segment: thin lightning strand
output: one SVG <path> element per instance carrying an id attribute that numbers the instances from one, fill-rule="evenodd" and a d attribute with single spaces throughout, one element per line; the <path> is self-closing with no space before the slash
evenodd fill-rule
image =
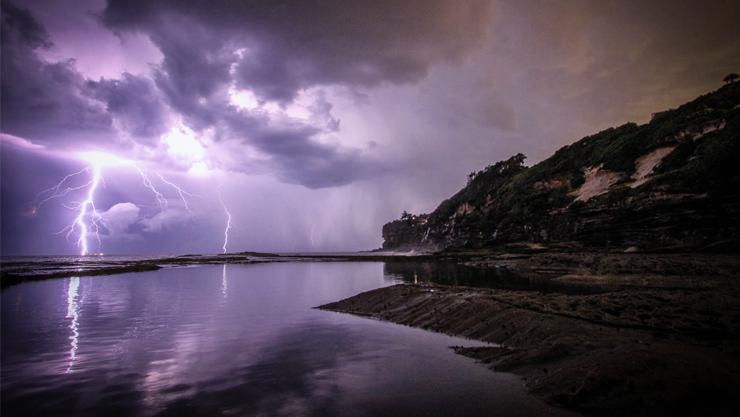
<path id="1" fill-rule="evenodd" d="M 222 253 L 227 253 L 227 249 L 229 236 L 229 232 L 231 228 L 231 214 L 223 201 L 220 186 L 218 192 L 218 199 L 227 217 L 226 226 L 224 230 L 224 241 L 222 247 Z"/>
<path id="2" fill-rule="evenodd" d="M 153 193 L 160 206 L 160 209 L 163 211 L 167 209 L 168 203 L 167 199 L 157 190 L 145 172 L 135 164 L 130 164 L 140 175 L 142 179 L 143 185 Z"/>
<path id="3" fill-rule="evenodd" d="M 131 162 L 130 164 L 139 174 L 141 176 L 144 187 L 150 190 L 154 195 L 159 204 L 162 211 L 166 210 L 168 206 L 168 200 L 154 185 L 145 171 L 135 164 Z M 190 212 L 190 207 L 186 197 L 200 197 L 186 191 L 177 185 L 167 180 L 160 173 L 156 172 L 155 173 L 163 183 L 175 189 L 184 205 L 185 209 Z"/>
<path id="4" fill-rule="evenodd" d="M 88 187 L 91 183 L 91 182 L 75 187 L 67 187 L 63 190 L 60 189 L 67 181 L 90 170 L 90 167 L 86 167 L 77 172 L 69 174 L 64 177 L 54 186 L 39 192 L 34 200 L 34 204 L 33 211 L 35 212 L 50 200 L 64 196 L 73 191 Z M 46 195 L 47 197 L 41 198 Z"/>
<path id="5" fill-rule="evenodd" d="M 168 185 L 176 190 L 180 198 L 183 203 L 186 210 L 190 211 L 190 208 L 186 198 L 186 196 L 191 197 L 198 197 L 198 196 L 188 192 L 184 190 L 180 187 L 173 183 L 167 180 L 159 173 L 155 171 L 155 173 L 160 179 L 164 183 Z"/>
<path id="6" fill-rule="evenodd" d="M 89 167 L 85 167 L 79 171 L 69 174 L 65 176 L 54 186 L 41 191 L 37 194 L 37 198 L 40 198 L 40 196 L 48 192 L 53 191 L 57 192 L 66 181 L 89 170 Z"/>

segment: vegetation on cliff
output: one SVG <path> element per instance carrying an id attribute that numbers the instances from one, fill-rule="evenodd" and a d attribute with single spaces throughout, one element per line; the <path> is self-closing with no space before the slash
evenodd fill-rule
<path id="1" fill-rule="evenodd" d="M 740 172 L 737 165 L 740 160 L 740 83 L 729 83 L 722 88 L 674 109 L 654 114 L 650 122 L 642 125 L 630 123 L 589 136 L 559 150 L 551 157 L 531 167 L 524 166 L 525 155 L 520 154 L 470 174 L 467 186 L 441 204 L 430 214 L 417 215 L 405 214 L 402 219 L 386 224 L 383 229 L 384 249 L 417 249 L 488 248 L 502 245 L 523 244 L 533 247 L 553 245 L 562 248 L 598 247 L 611 249 L 736 251 L 740 246 Z"/>

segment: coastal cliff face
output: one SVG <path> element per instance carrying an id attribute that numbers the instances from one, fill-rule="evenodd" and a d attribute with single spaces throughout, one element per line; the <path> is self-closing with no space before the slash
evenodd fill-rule
<path id="1" fill-rule="evenodd" d="M 511 247 L 575 249 L 590 248 L 631 251 L 638 250 L 680 250 L 740 251 L 740 83 L 733 83 L 672 110 L 654 114 L 651 122 L 641 125 L 630 123 L 603 131 L 560 149 L 551 157 L 531 167 L 524 166 L 525 156 L 520 154 L 470 175 L 468 185 L 428 214 L 418 215 L 407 214 L 383 227 L 384 250 L 433 250 Z"/>

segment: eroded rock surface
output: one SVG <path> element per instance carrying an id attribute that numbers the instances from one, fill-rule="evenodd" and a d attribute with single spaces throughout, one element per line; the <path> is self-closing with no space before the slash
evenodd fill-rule
<path id="1" fill-rule="evenodd" d="M 575 249 L 598 249 L 642 251 L 740 251 L 740 84 L 735 83 L 703 96 L 678 108 L 656 114 L 650 122 L 639 126 L 632 123 L 600 132 L 560 149 L 551 157 L 531 167 L 524 166 L 525 156 L 520 154 L 471 174 L 467 186 L 440 204 L 432 213 L 415 216 L 410 214 L 383 227 L 384 250 L 404 249 L 433 250 L 468 248 L 493 248 L 515 243 L 561 249 L 565 246 Z"/>
<path id="2" fill-rule="evenodd" d="M 543 286 L 547 291 L 465 287 L 428 284 L 404 284 L 374 290 L 319 308 L 366 316 L 421 328 L 501 344 L 497 347 L 456 348 L 456 352 L 475 358 L 497 370 L 513 372 L 524 377 L 530 390 L 553 403 L 591 415 L 617 416 L 692 415 L 738 415 L 740 406 L 735 397 L 740 385 L 740 277 L 740 261 L 734 257 L 671 255 L 606 255 L 542 254 L 531 258 L 511 257 L 477 261 L 479 266 L 521 268 L 521 279 L 531 279 L 535 274 L 570 283 L 574 287 L 562 291 L 552 286 Z"/>

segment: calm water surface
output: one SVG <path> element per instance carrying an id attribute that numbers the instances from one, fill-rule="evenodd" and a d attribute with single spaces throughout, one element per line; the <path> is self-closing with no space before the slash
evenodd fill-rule
<path id="1" fill-rule="evenodd" d="M 236 415 L 283 416 L 425 416 L 448 415 L 471 416 L 523 416 L 554 415 L 560 413 L 527 394 L 520 380 L 509 374 L 493 373 L 470 359 L 454 354 L 448 346 L 479 343 L 374 320 L 310 308 L 399 281 L 398 275 L 386 272 L 382 263 L 276 263 L 253 265 L 205 266 L 101 277 L 68 278 L 19 284 L 2 291 L 2 359 L 1 378 L 2 414 L 6 416 L 129 415 L 141 416 Z"/>

